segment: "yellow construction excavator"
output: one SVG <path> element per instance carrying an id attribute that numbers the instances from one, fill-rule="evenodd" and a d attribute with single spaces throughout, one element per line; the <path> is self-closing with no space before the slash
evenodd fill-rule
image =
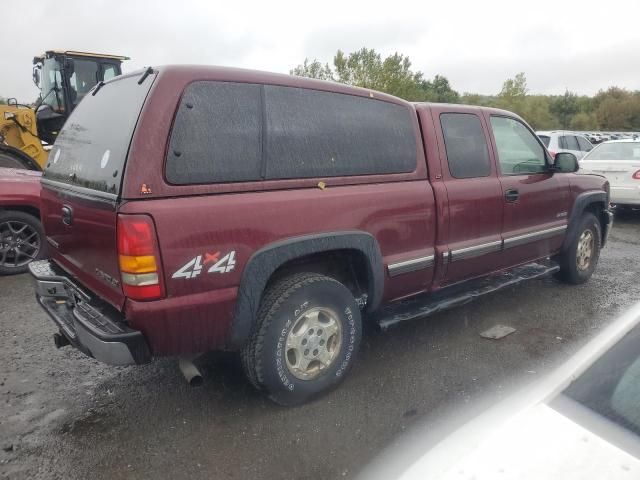
<path id="1" fill-rule="evenodd" d="M 34 106 L 20 104 L 16 99 L 9 98 L 6 105 L 0 105 L 0 167 L 23 168 L 34 170 L 43 170 L 47 161 L 48 151 L 45 144 L 52 144 L 65 121 L 78 103 L 96 84 L 121 74 L 121 63 L 129 57 L 73 51 L 52 50 L 33 58 L 33 80 L 40 90 L 40 95 Z"/>

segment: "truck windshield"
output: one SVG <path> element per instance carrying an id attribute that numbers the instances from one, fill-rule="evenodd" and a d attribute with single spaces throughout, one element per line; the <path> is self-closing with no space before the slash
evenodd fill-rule
<path id="1" fill-rule="evenodd" d="M 61 67 L 60 62 L 54 58 L 46 58 L 43 63 L 43 67 L 41 79 L 41 93 L 42 103 L 50 106 L 55 112 L 62 113 L 65 108 L 63 96 L 63 88 Z"/>
<path id="2" fill-rule="evenodd" d="M 119 194 L 123 169 L 131 140 L 139 115 L 154 77 L 150 76 L 139 86 L 137 76 L 119 77 L 119 78 L 102 86 L 95 95 L 88 94 L 73 112 L 62 129 L 49 155 L 49 161 L 42 177 L 112 194 Z"/>

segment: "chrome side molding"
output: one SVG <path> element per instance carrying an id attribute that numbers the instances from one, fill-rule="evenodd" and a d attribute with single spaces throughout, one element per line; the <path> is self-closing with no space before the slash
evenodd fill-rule
<path id="1" fill-rule="evenodd" d="M 388 271 L 390 276 L 393 277 L 402 274 L 412 272 L 418 270 L 425 269 L 433 266 L 434 262 L 434 255 L 425 256 L 388 265 Z"/>

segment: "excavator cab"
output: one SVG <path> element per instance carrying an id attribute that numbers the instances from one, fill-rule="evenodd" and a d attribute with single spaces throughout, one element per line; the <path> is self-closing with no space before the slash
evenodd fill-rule
<path id="1" fill-rule="evenodd" d="M 36 118 L 39 137 L 47 143 L 52 144 L 65 121 L 76 106 L 89 91 L 98 83 L 109 79 L 121 74 L 121 63 L 129 57 L 70 51 L 48 51 L 41 55 L 33 58 L 33 78 L 41 93 L 37 103 Z"/>

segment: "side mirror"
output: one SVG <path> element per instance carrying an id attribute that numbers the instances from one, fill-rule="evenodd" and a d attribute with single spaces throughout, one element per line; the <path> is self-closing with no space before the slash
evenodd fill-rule
<path id="1" fill-rule="evenodd" d="M 560 152 L 556 154 L 554 164 L 554 170 L 563 173 L 573 173 L 579 170 L 579 166 L 577 158 L 574 154 L 567 152 Z"/>

